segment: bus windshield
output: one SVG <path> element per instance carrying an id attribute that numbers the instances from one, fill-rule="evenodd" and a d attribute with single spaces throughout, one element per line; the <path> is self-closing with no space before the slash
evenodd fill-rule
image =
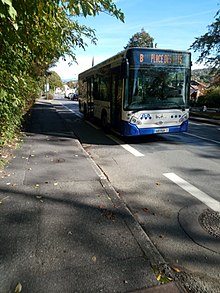
<path id="1" fill-rule="evenodd" d="M 190 75 L 189 70 L 181 67 L 171 67 L 167 68 L 163 67 L 149 66 L 150 67 L 144 66 L 134 68 L 130 68 L 129 74 L 129 78 L 127 86 L 128 90 L 125 98 L 124 105 L 125 110 L 136 110 L 171 109 L 178 108 L 183 109 L 188 106 L 188 93 L 186 93 L 187 87 L 187 83 L 189 83 Z"/>

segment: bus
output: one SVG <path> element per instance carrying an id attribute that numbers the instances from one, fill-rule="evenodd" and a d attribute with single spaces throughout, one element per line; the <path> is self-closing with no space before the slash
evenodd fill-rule
<path id="1" fill-rule="evenodd" d="M 79 110 L 86 118 L 99 120 L 104 129 L 111 129 L 119 134 L 123 136 L 138 136 L 152 134 L 156 134 L 180 132 L 188 131 L 189 103 L 191 71 L 191 54 L 187 51 L 174 50 L 151 48 L 129 48 L 79 74 Z"/>

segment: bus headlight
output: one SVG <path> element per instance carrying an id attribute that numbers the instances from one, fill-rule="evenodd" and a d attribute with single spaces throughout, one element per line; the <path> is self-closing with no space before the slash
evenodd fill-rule
<path id="1" fill-rule="evenodd" d="M 188 119 L 188 115 L 186 112 L 179 120 L 180 124 L 181 123 L 187 120 Z"/>
<path id="2" fill-rule="evenodd" d="M 140 120 L 134 116 L 133 115 L 130 119 L 130 123 L 137 125 L 141 125 L 142 124 Z"/>

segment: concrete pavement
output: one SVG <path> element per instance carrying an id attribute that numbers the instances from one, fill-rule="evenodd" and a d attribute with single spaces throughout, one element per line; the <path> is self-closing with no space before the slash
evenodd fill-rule
<path id="1" fill-rule="evenodd" d="M 31 115 L 27 121 L 24 136 L 24 140 L 12 159 L 1 174 L 0 187 L 0 292 L 56 293 L 89 292 L 185 292 L 181 286 L 172 280 L 172 272 L 135 219 L 116 193 L 106 178 L 83 149 L 74 134 L 65 123 L 65 119 L 70 113 L 61 105 L 54 105 L 49 101 L 38 100 L 32 110 Z M 161 284 L 160 277 L 170 278 L 171 282 L 165 285 Z"/>

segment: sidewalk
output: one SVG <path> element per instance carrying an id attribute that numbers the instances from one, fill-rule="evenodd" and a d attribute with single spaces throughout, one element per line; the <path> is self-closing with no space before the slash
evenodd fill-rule
<path id="1" fill-rule="evenodd" d="M 0 292 L 55 293 L 94 292 L 185 292 L 175 281 L 162 286 L 156 277 L 164 271 L 170 272 L 163 259 L 132 215 L 120 199 L 108 181 L 95 164 L 88 156 L 72 132 L 68 130 L 62 117 L 69 114 L 63 106 L 54 105 L 49 101 L 39 100 L 32 110 L 32 115 L 26 126 L 26 134 L 20 148 L 16 152 L 16 157 L 10 161 L 4 172 L 0 181 Z M 61 114 L 57 114 L 58 107 Z"/>

